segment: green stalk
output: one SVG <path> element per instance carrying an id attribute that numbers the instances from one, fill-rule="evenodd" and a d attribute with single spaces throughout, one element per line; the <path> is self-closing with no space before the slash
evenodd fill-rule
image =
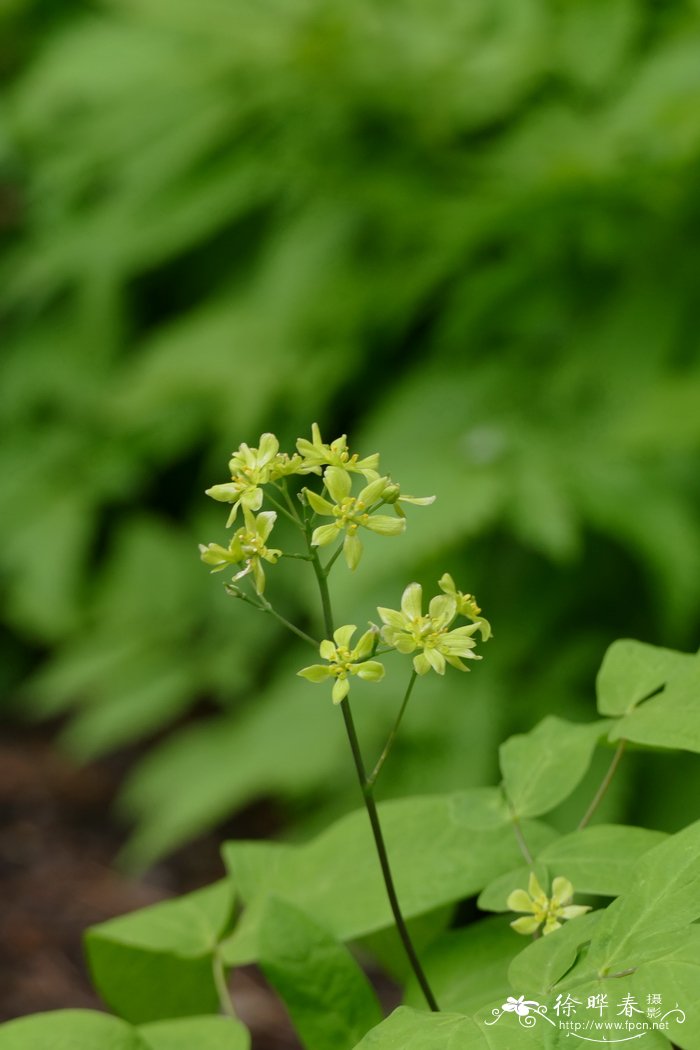
<path id="1" fill-rule="evenodd" d="M 406 708 L 414 685 L 417 678 L 417 672 L 414 670 L 412 674 L 396 719 L 390 732 L 383 750 L 373 770 L 368 779 L 369 784 L 373 786 L 390 752 L 397 735 Z"/>
<path id="2" fill-rule="evenodd" d="M 348 698 L 346 697 L 340 704 L 346 731 L 371 828 L 387 894 L 397 930 L 411 967 L 431 1011 L 438 1012 L 439 1008 L 417 955 L 400 908 L 373 791 L 373 785 L 366 772 Z M 320 594 L 327 638 L 332 638 L 334 625 L 327 578 L 316 551 L 311 545 L 307 526 L 307 538 Z"/>

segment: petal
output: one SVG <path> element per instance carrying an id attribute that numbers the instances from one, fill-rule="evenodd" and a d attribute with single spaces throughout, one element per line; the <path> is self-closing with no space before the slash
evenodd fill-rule
<path id="1" fill-rule="evenodd" d="M 453 621 L 456 615 L 456 600 L 450 595 L 443 594 L 432 598 L 429 604 L 429 614 L 434 623 L 437 628 L 446 627 Z"/>
<path id="2" fill-rule="evenodd" d="M 358 460 L 355 466 L 358 471 L 368 476 L 376 472 L 379 466 L 380 455 L 379 453 L 375 453 L 367 457 Z"/>
<path id="3" fill-rule="evenodd" d="M 307 488 L 303 490 L 309 505 L 313 508 L 314 512 L 323 516 L 333 516 L 334 510 L 333 505 L 328 501 L 317 493 Z"/>
<path id="4" fill-rule="evenodd" d="M 557 916 L 566 919 L 566 920 L 573 919 L 590 911 L 592 906 L 574 905 L 568 905 L 557 910 Z"/>
<path id="5" fill-rule="evenodd" d="M 572 883 L 564 877 L 555 877 L 552 883 L 551 899 L 554 904 L 559 905 L 564 905 L 569 903 L 573 897 L 574 891 Z"/>
<path id="6" fill-rule="evenodd" d="M 264 540 L 268 538 L 277 519 L 277 514 L 273 511 L 266 511 L 259 514 L 256 520 L 256 530 L 259 536 Z"/>
<path id="7" fill-rule="evenodd" d="M 418 675 L 423 675 L 429 672 L 431 668 L 431 666 L 424 652 L 419 652 L 413 659 L 413 665 L 414 669 Z"/>
<path id="8" fill-rule="evenodd" d="M 401 610 L 406 618 L 413 619 L 419 619 L 422 614 L 422 588 L 420 584 L 413 582 L 404 589 L 401 601 Z"/>
<path id="9" fill-rule="evenodd" d="M 341 527 L 336 523 L 323 525 L 316 528 L 312 535 L 311 542 L 312 546 L 324 546 L 334 541 L 338 536 Z"/>
<path id="10" fill-rule="evenodd" d="M 445 671 L 445 659 L 442 653 L 437 649 L 431 646 L 429 646 L 424 649 L 425 655 L 432 668 L 440 675 L 444 675 Z"/>
<path id="11" fill-rule="evenodd" d="M 344 470 L 336 466 L 329 466 L 324 473 L 324 482 L 329 493 L 336 504 L 339 504 L 350 495 L 352 484 L 350 475 Z"/>
<path id="12" fill-rule="evenodd" d="M 241 496 L 241 503 L 246 507 L 253 511 L 258 511 L 262 505 L 263 499 L 263 492 L 261 488 L 256 487 L 245 490 Z"/>
<path id="13" fill-rule="evenodd" d="M 272 460 L 279 450 L 279 443 L 274 434 L 268 432 L 261 435 L 260 439 L 257 458 L 259 466 L 264 466 Z"/>
<path id="14" fill-rule="evenodd" d="M 358 500 L 363 502 L 366 508 L 372 506 L 377 500 L 381 498 L 388 484 L 388 477 L 378 477 L 372 481 L 359 492 Z"/>
<path id="15" fill-rule="evenodd" d="M 510 923 L 511 927 L 517 932 L 525 935 L 534 933 L 538 928 L 541 922 L 534 916 L 523 916 L 515 920 Z"/>
<path id="16" fill-rule="evenodd" d="M 525 890 L 520 888 L 511 892 L 507 899 L 506 903 L 509 910 L 517 912 L 535 913 L 535 906 L 529 895 Z"/>
<path id="17" fill-rule="evenodd" d="M 334 631 L 333 636 L 336 646 L 341 647 L 349 648 L 352 636 L 356 630 L 356 625 L 350 625 L 342 625 Z"/>
<path id="18" fill-rule="evenodd" d="M 379 681 L 384 677 L 385 671 L 384 665 L 380 661 L 369 660 L 353 666 L 353 669 L 356 668 L 355 672 L 359 678 L 373 682 Z"/>
<path id="19" fill-rule="evenodd" d="M 531 872 L 529 877 L 528 886 L 528 891 L 530 896 L 534 902 L 538 903 L 541 901 L 546 902 L 547 898 L 534 872 Z"/>
<path id="20" fill-rule="evenodd" d="M 205 490 L 205 494 L 216 501 L 225 502 L 232 502 L 238 499 L 240 495 L 240 486 L 232 482 L 215 485 Z"/>
<path id="21" fill-rule="evenodd" d="M 449 665 L 462 672 L 468 672 L 470 668 L 462 662 L 460 658 L 457 656 L 445 651 L 444 654 L 446 660 Z"/>
<path id="22" fill-rule="evenodd" d="M 365 660 L 372 652 L 378 639 L 378 630 L 371 626 L 370 629 L 363 633 L 353 651 L 353 659 L 358 660 Z"/>
<path id="23" fill-rule="evenodd" d="M 398 651 L 403 654 L 409 654 L 415 651 L 418 644 L 412 636 L 402 631 L 394 633 L 392 645 Z"/>
<path id="24" fill-rule="evenodd" d="M 331 640 L 325 639 L 320 643 L 319 652 L 321 657 L 329 661 L 335 660 L 337 653 L 336 647 Z"/>
<path id="25" fill-rule="evenodd" d="M 364 527 L 380 535 L 392 536 L 402 534 L 405 530 L 406 524 L 405 519 L 394 517 L 387 515 L 371 515 L 367 521 L 362 523 Z"/>
<path id="26" fill-rule="evenodd" d="M 227 528 L 231 526 L 235 521 L 237 516 L 238 509 L 240 505 L 240 501 L 236 501 L 238 502 L 234 503 L 228 517 L 226 524 Z"/>
<path id="27" fill-rule="evenodd" d="M 547 935 L 551 933 L 560 928 L 562 924 L 555 918 L 550 916 L 545 923 L 543 930 L 543 934 Z"/>
<path id="28" fill-rule="evenodd" d="M 362 543 L 357 533 L 347 533 L 343 545 L 343 553 L 347 566 L 353 571 L 356 569 L 361 559 L 363 548 Z"/>
<path id="29" fill-rule="evenodd" d="M 404 614 L 398 611 L 382 607 L 377 607 L 377 611 L 383 623 L 389 625 L 398 629 L 402 629 L 406 627 L 406 620 Z"/>
<path id="30" fill-rule="evenodd" d="M 453 579 L 449 573 L 444 573 L 438 582 L 438 585 L 444 593 L 454 596 L 456 595 L 456 587 Z"/>
<path id="31" fill-rule="evenodd" d="M 254 586 L 258 594 L 263 595 L 265 588 L 265 575 L 262 563 L 259 557 L 251 558 Z"/>
<path id="32" fill-rule="evenodd" d="M 402 502 L 405 502 L 421 506 L 425 506 L 433 504 L 436 500 L 436 496 L 421 497 L 417 497 L 406 495 L 402 495 L 397 498 Z"/>
<path id="33" fill-rule="evenodd" d="M 347 677 L 343 677 L 341 678 L 337 678 L 333 686 L 332 693 L 332 699 L 334 704 L 338 704 L 342 702 L 348 694 L 350 686 Z"/>
<path id="34" fill-rule="evenodd" d="M 318 665 L 311 665 L 298 671 L 297 675 L 302 677 L 314 683 L 318 683 L 325 680 L 332 674 L 332 670 L 328 666 Z"/>

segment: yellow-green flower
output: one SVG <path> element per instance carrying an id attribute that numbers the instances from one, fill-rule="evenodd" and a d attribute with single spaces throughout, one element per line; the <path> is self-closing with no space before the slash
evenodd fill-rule
<path id="1" fill-rule="evenodd" d="M 324 546 L 336 540 L 344 533 L 343 553 L 349 567 L 355 570 L 360 560 L 363 548 L 357 531 L 362 527 L 381 535 L 397 535 L 405 530 L 405 519 L 371 513 L 371 507 L 381 503 L 387 479 L 383 477 L 377 477 L 361 490 L 355 498 L 351 494 L 352 478 L 342 469 L 331 465 L 325 472 L 324 481 L 332 502 L 308 489 L 304 489 L 307 500 L 316 514 L 335 518 L 333 523 L 317 527 L 313 532 L 311 541 L 313 546 Z"/>
<path id="2" fill-rule="evenodd" d="M 262 486 L 270 481 L 271 464 L 278 455 L 279 445 L 277 438 L 271 433 L 265 433 L 260 438 L 259 447 L 255 448 L 242 443 L 228 463 L 232 481 L 212 486 L 206 490 L 206 494 L 217 501 L 231 503 L 232 507 L 227 523 L 228 528 L 235 520 L 240 506 L 251 511 L 258 511 L 262 505 L 263 499 Z"/>
<path id="3" fill-rule="evenodd" d="M 214 566 L 213 572 L 223 571 L 230 565 L 236 566 L 243 564 L 243 568 L 233 576 L 233 581 L 238 580 L 248 574 L 252 574 L 255 588 L 258 594 L 263 594 L 265 586 L 265 577 L 262 561 L 275 564 L 283 551 L 267 547 L 266 543 L 277 517 L 276 512 L 263 512 L 256 516 L 244 506 L 243 511 L 245 524 L 235 532 L 227 548 L 215 543 L 199 546 L 202 562 Z"/>
<path id="4" fill-rule="evenodd" d="M 320 474 L 325 466 L 332 466 L 351 473 L 363 473 L 367 478 L 376 473 L 379 463 L 379 453 L 360 459 L 356 453 L 351 455 L 347 447 L 347 435 L 343 435 L 326 445 L 322 440 L 318 423 L 313 423 L 312 428 L 312 441 L 301 438 L 297 440 L 297 450 L 302 455 L 304 472 L 312 472 Z"/>
<path id="5" fill-rule="evenodd" d="M 444 593 L 455 599 L 458 615 L 462 615 L 476 624 L 484 641 L 488 640 L 492 635 L 491 627 L 488 621 L 480 615 L 481 611 L 474 596 L 468 593 L 464 593 L 458 590 L 453 579 L 449 573 L 444 573 L 438 582 L 439 586 Z"/>
<path id="6" fill-rule="evenodd" d="M 383 678 L 385 669 L 379 661 L 367 659 L 373 651 L 377 635 L 376 630 L 370 629 L 363 634 L 354 648 L 350 648 L 352 637 L 356 630 L 356 625 L 345 625 L 334 631 L 333 641 L 327 639 L 322 642 L 319 649 L 320 655 L 327 663 L 323 665 L 309 665 L 296 673 L 315 684 L 333 678 L 332 699 L 334 704 L 339 704 L 348 694 L 350 685 L 348 676 L 355 675 L 366 681 L 377 682 Z"/>
<path id="7" fill-rule="evenodd" d="M 570 905 L 574 892 L 571 882 L 562 876 L 555 877 L 552 883 L 551 897 L 547 897 L 533 871 L 530 875 L 527 891 L 518 888 L 510 894 L 507 900 L 507 906 L 511 911 L 528 913 L 510 923 L 513 929 L 522 934 L 532 934 L 543 924 L 543 933 L 546 935 L 561 927 L 561 921 L 575 918 L 591 910 L 589 906 Z"/>
<path id="8" fill-rule="evenodd" d="M 286 453 L 280 453 L 278 440 L 274 434 L 268 432 L 261 435 L 259 447 L 251 447 L 243 442 L 233 454 L 229 462 L 231 481 L 215 485 L 206 490 L 206 494 L 217 501 L 231 503 L 232 507 L 227 523 L 228 528 L 235 520 L 240 506 L 257 512 L 263 504 L 263 485 L 294 474 L 309 473 L 309 469 L 304 467 L 302 457 L 295 452 L 291 457 Z"/>
<path id="9" fill-rule="evenodd" d="M 444 674 L 447 663 L 463 672 L 469 669 L 459 658 L 482 659 L 472 651 L 476 644 L 472 636 L 479 626 L 475 624 L 450 630 L 450 626 L 457 615 L 456 601 L 452 596 L 442 594 L 431 599 L 427 616 L 422 614 L 422 587 L 414 582 L 407 586 L 402 595 L 400 611 L 379 607 L 378 612 L 383 622 L 382 637 L 388 644 L 402 653 L 409 654 L 419 650 L 413 658 L 414 670 L 421 675 L 426 674 L 431 668 L 440 674 Z"/>

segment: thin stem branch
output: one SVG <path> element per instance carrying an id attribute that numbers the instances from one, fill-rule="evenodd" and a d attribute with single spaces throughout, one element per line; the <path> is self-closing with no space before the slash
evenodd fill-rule
<path id="1" fill-rule="evenodd" d="M 339 545 L 329 560 L 323 568 L 324 575 L 327 577 L 329 574 L 335 562 L 341 553 L 343 549 L 344 543 L 344 539 Z"/>
<path id="2" fill-rule="evenodd" d="M 297 515 L 294 515 L 268 492 L 267 495 L 268 500 L 276 507 L 278 511 L 284 515 L 289 520 L 298 528 L 303 528 Z"/>
<path id="3" fill-rule="evenodd" d="M 401 706 L 393 726 L 390 732 L 382 752 L 373 770 L 368 779 L 369 786 L 373 786 L 390 752 L 395 740 L 414 685 L 417 678 L 417 672 L 414 670 L 411 675 Z"/>
<path id="4" fill-rule="evenodd" d="M 233 1004 L 228 986 L 225 967 L 220 954 L 217 950 L 213 956 L 212 960 L 213 976 L 222 1013 L 231 1018 L 237 1020 L 237 1015 Z"/>
<path id="5" fill-rule="evenodd" d="M 602 780 L 595 794 L 584 815 L 579 823 L 578 828 L 580 830 L 586 827 L 606 794 L 617 769 L 626 747 L 627 740 L 623 737 L 619 742 L 607 771 Z"/>
<path id="6" fill-rule="evenodd" d="M 317 650 L 320 643 L 283 616 L 261 595 L 257 601 L 247 594 L 241 589 L 237 587 L 229 585 L 227 589 L 229 593 L 250 605 L 258 611 L 269 614 L 284 626 L 288 630 L 293 633 L 302 640 L 310 644 Z"/>
<path id="7" fill-rule="evenodd" d="M 412 969 L 431 1011 L 438 1012 L 439 1008 L 414 947 L 399 904 L 372 786 L 367 776 L 349 702 L 347 696 L 340 704 L 348 739 L 371 828 L 387 894 L 397 930 Z M 316 550 L 310 545 L 310 527 L 307 521 L 306 531 L 309 550 L 313 557 L 313 565 L 319 589 L 326 633 L 329 638 L 333 635 L 334 624 L 327 579 Z"/>
<path id="8" fill-rule="evenodd" d="M 511 817 L 511 823 L 518 846 L 527 864 L 532 868 L 534 867 L 534 859 L 523 833 L 521 824 L 503 784 L 503 792 Z"/>

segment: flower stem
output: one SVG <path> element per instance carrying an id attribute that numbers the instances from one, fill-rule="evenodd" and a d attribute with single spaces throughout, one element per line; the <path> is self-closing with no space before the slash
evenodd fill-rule
<path id="1" fill-rule="evenodd" d="M 373 793 L 373 786 L 367 776 L 349 702 L 346 696 L 340 705 L 349 742 L 365 806 L 369 819 L 382 874 L 395 924 L 411 967 L 431 1011 L 438 1012 L 439 1008 L 415 950 L 399 904 L 377 808 Z M 327 579 L 316 550 L 310 545 L 310 528 L 307 523 L 307 539 L 321 598 L 326 636 L 332 638 L 334 625 Z"/>
<path id="2" fill-rule="evenodd" d="M 414 669 L 411 675 L 403 700 L 396 719 L 390 732 L 383 750 L 373 770 L 368 779 L 368 783 L 373 786 L 394 743 L 406 708 L 414 685 L 417 678 L 417 674 Z"/>
<path id="3" fill-rule="evenodd" d="M 294 515 L 288 510 L 268 492 L 267 495 L 268 500 L 276 507 L 278 511 L 284 515 L 288 519 L 298 528 L 302 527 L 300 522 L 298 516 Z"/>
<path id="4" fill-rule="evenodd" d="M 587 810 L 578 825 L 578 830 L 585 828 L 594 814 L 607 791 L 614 776 L 625 749 L 627 741 L 624 737 L 619 742 L 608 769 L 601 782 Z"/>
<path id="5" fill-rule="evenodd" d="M 231 997 L 226 976 L 226 970 L 222 959 L 217 949 L 212 958 L 213 976 L 222 1013 L 226 1016 L 237 1020 L 237 1015 Z"/>
<path id="6" fill-rule="evenodd" d="M 242 600 L 257 610 L 269 614 L 298 637 L 318 649 L 320 643 L 313 638 L 279 613 L 274 608 L 263 596 L 259 596 L 259 601 L 255 600 L 241 589 L 235 586 L 227 585 L 227 590 L 229 594 Z"/>

